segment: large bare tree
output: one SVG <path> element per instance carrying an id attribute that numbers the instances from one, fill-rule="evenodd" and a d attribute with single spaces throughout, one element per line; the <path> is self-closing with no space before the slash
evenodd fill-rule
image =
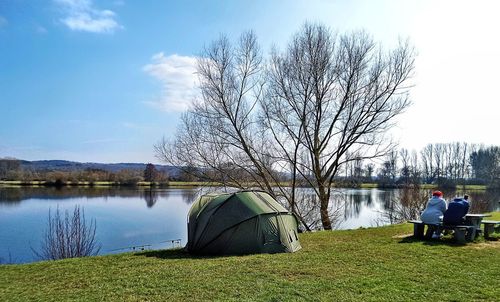
<path id="1" fill-rule="evenodd" d="M 209 179 L 221 181 L 226 185 L 243 188 L 249 186 L 258 187 L 285 201 L 288 206 L 301 220 L 307 229 L 316 227 L 319 220 L 324 229 L 332 229 L 332 210 L 337 207 L 330 204 L 331 188 L 341 168 L 347 163 L 385 155 L 394 146 L 385 133 L 409 104 L 408 95 L 414 60 L 412 49 L 406 42 L 386 53 L 365 32 L 355 32 L 337 36 L 323 25 L 306 24 L 292 39 L 285 51 L 273 50 L 268 62 L 264 61 L 254 34 L 244 33 L 235 47 L 223 36 L 207 47 L 198 62 L 201 97 L 183 117 L 178 132 L 173 140 L 163 140 L 155 146 L 158 157 L 171 164 L 187 167 Z M 305 185 L 311 190 L 296 190 Z"/>

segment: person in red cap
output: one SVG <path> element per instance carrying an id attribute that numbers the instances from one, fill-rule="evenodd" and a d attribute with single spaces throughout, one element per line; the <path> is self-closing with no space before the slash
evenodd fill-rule
<path id="1" fill-rule="evenodd" d="M 422 222 L 429 224 L 440 225 L 440 218 L 444 213 L 447 209 L 446 202 L 443 198 L 443 193 L 440 191 L 434 191 L 431 197 L 427 203 L 425 210 L 422 212 L 421 217 Z M 438 227 L 432 236 L 432 238 L 440 238 L 440 231 Z"/>

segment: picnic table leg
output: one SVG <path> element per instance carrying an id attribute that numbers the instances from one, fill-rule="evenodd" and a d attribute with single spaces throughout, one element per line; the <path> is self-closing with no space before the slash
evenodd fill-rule
<path id="1" fill-rule="evenodd" d="M 462 244 L 466 243 L 466 230 L 464 229 L 460 229 L 456 228 L 454 231 L 454 237 L 457 242 Z"/>
<path id="2" fill-rule="evenodd" d="M 484 236 L 485 238 L 489 238 L 490 233 L 494 233 L 495 232 L 494 225 L 492 224 L 485 224 L 484 227 Z"/>
<path id="3" fill-rule="evenodd" d="M 466 240 L 469 241 L 473 241 L 475 239 L 476 235 L 476 227 L 472 227 L 467 230 L 467 235 Z"/>
<path id="4" fill-rule="evenodd" d="M 424 229 L 425 225 L 423 224 L 414 224 L 414 237 L 417 238 L 422 239 L 424 235 Z"/>

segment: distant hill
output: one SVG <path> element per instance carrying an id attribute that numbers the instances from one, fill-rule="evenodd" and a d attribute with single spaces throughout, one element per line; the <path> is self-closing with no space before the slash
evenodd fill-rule
<path id="1" fill-rule="evenodd" d="M 62 160 L 44 160 L 32 161 L 20 160 L 21 167 L 28 170 L 37 171 L 79 171 L 87 169 L 99 169 L 111 172 L 117 172 L 124 169 L 142 171 L 146 168 L 146 163 L 113 163 L 109 164 L 105 163 L 85 163 Z M 175 177 L 180 174 L 180 170 L 178 167 L 165 165 L 155 165 L 156 169 L 168 173 L 171 177 Z"/>

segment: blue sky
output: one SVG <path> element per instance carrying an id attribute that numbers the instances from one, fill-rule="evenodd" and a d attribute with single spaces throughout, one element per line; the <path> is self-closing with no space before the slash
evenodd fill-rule
<path id="1" fill-rule="evenodd" d="M 194 89 L 194 63 L 203 46 L 223 33 L 235 38 L 244 30 L 254 29 L 265 52 L 274 44 L 281 48 L 305 21 L 321 22 L 338 31 L 365 29 L 386 47 L 394 45 L 400 37 L 409 38 L 418 51 L 415 87 L 412 94 L 413 106 L 402 116 L 394 133 L 404 147 L 418 149 L 427 143 L 459 141 L 500 145 L 500 138 L 497 134 L 498 72 L 500 68 L 500 22 L 497 17 L 500 6 L 493 1 L 280 1 L 146 1 L 48 0 L 44 1 L 0 0 L 0 157 L 10 156 L 28 160 L 45 159 L 63 159 L 90 162 L 156 162 L 152 147 L 161 137 L 173 135 L 181 113 L 185 109 Z"/>

